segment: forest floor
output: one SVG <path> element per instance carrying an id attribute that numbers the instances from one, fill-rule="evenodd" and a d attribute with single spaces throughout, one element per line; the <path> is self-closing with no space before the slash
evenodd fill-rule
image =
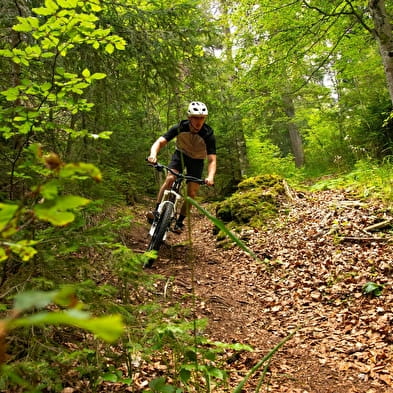
<path id="1" fill-rule="evenodd" d="M 219 392 L 231 392 L 253 366 L 289 334 L 299 329 L 274 355 L 264 377 L 260 392 L 341 393 L 378 393 L 393 392 L 393 245 L 390 225 L 373 228 L 374 224 L 391 220 L 393 214 L 377 202 L 363 202 L 342 191 L 321 191 L 301 194 L 283 206 L 278 217 L 270 221 L 265 229 L 244 231 L 240 236 L 260 259 L 255 259 L 237 247 L 225 248 L 219 246 L 213 233 L 213 224 L 205 217 L 194 211 L 192 215 L 191 247 L 187 231 L 180 235 L 170 234 L 155 264 L 147 271 L 164 276 L 161 286 L 163 302 L 175 302 L 193 308 L 197 318 L 208 318 L 208 325 L 205 335 L 212 340 L 227 343 L 240 343 L 250 345 L 254 350 L 228 355 L 226 365 L 229 372 L 229 386 Z M 141 249 L 146 246 L 147 227 L 139 226 L 129 240 L 132 248 Z M 260 370 L 245 384 L 242 393 L 254 393 L 264 370 Z M 368 281 L 376 285 L 367 287 L 371 293 L 365 295 L 363 288 Z M 196 303 L 192 303 L 190 294 L 194 291 Z"/>

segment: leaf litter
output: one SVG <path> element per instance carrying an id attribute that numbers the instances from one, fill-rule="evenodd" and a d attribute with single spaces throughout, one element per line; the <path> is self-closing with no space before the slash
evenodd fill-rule
<path id="1" fill-rule="evenodd" d="M 170 298 L 162 301 L 176 301 L 187 307 L 194 307 L 197 318 L 208 318 L 209 324 L 205 333 L 211 340 L 232 343 L 238 342 L 252 346 L 254 351 L 228 355 L 227 363 L 230 379 L 226 392 L 230 392 L 266 353 L 296 328 L 301 328 L 272 359 L 265 375 L 261 390 L 266 392 L 339 393 L 382 393 L 393 392 L 393 300 L 392 288 L 393 262 L 392 228 L 387 224 L 376 231 L 366 231 L 373 225 L 391 220 L 391 212 L 379 202 L 360 202 L 344 191 L 320 191 L 316 193 L 305 193 L 283 205 L 277 218 L 269 220 L 264 228 L 245 228 L 239 235 L 261 260 L 257 261 L 238 248 L 221 248 L 213 235 L 213 224 L 195 210 L 192 215 L 191 248 L 184 246 L 190 234 L 171 235 L 152 269 L 154 273 L 173 278 Z M 245 393 L 255 392 L 258 381 L 257 375 L 242 388 Z M 196 302 L 195 307 L 187 295 L 191 288 L 195 288 Z M 379 291 L 364 291 L 366 285 L 375 285 Z"/>

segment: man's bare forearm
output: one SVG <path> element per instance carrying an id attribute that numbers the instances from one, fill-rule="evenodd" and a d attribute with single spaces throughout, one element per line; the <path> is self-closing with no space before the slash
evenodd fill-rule
<path id="1" fill-rule="evenodd" d="M 148 157 L 148 161 L 152 163 L 156 163 L 157 161 L 157 157 L 159 152 L 167 143 L 166 139 L 162 137 L 159 137 L 153 144 L 151 147 L 150 152 L 150 156 Z"/>

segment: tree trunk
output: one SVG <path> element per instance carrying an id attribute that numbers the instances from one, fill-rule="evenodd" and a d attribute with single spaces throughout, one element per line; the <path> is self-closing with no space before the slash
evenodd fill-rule
<path id="1" fill-rule="evenodd" d="M 229 110 L 226 117 L 231 120 L 231 125 L 227 126 L 229 130 L 232 130 L 233 136 L 233 146 L 235 150 L 234 157 L 238 159 L 232 163 L 233 167 L 233 177 L 236 181 L 241 180 L 245 176 L 248 165 L 246 142 L 242 125 L 242 121 L 236 111 Z M 223 29 L 225 37 L 227 38 L 225 44 L 223 45 L 223 49 L 228 67 L 231 71 L 235 68 L 233 58 L 233 51 L 231 33 L 230 25 L 226 22 L 224 23 Z M 227 18 L 229 14 L 228 3 L 226 0 L 220 0 L 220 13 L 225 16 L 225 20 L 229 20 Z M 226 106 L 229 108 L 237 106 L 230 104 L 235 102 L 235 97 L 225 95 L 221 96 L 221 101 L 230 103 Z"/>
<path id="2" fill-rule="evenodd" d="M 369 0 L 369 8 L 374 24 L 374 33 L 379 45 L 387 82 L 389 92 L 392 103 L 393 103 L 393 40 L 392 27 L 389 16 L 387 14 L 384 0 Z"/>
<path id="3" fill-rule="evenodd" d="M 300 133 L 297 124 L 293 121 L 295 114 L 295 110 L 292 98 L 287 95 L 283 97 L 284 110 L 289 119 L 288 126 L 289 135 L 293 154 L 294 154 L 296 167 L 301 168 L 304 164 L 304 154 L 303 145 Z"/>
<path id="4" fill-rule="evenodd" d="M 248 166 L 247 153 L 246 141 L 244 135 L 243 130 L 241 129 L 236 139 L 236 145 L 238 157 L 240 179 L 244 178 L 246 174 L 246 170 Z"/>

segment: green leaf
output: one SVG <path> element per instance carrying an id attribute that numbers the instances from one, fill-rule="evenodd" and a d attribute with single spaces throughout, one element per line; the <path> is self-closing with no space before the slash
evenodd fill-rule
<path id="1" fill-rule="evenodd" d="M 184 355 L 185 359 L 189 361 L 196 361 L 197 359 L 197 355 L 195 351 L 196 350 L 187 350 Z"/>
<path id="2" fill-rule="evenodd" d="M 11 127 L 6 126 L 2 126 L 1 128 L 0 126 L 0 133 L 2 133 L 2 136 L 6 139 L 10 138 L 13 134 L 11 131 L 12 130 Z"/>
<path id="3" fill-rule="evenodd" d="M 211 361 L 215 361 L 216 359 L 216 353 L 213 351 L 206 351 L 208 352 L 204 353 L 204 358 Z"/>
<path id="4" fill-rule="evenodd" d="M 78 208 L 86 205 L 91 202 L 90 201 L 90 200 L 83 197 L 72 195 L 67 195 L 63 196 L 60 196 L 57 200 L 57 208 L 61 210 L 65 210 Z"/>
<path id="5" fill-rule="evenodd" d="M 11 50 L 7 49 L 1 49 L 0 52 L 0 56 L 8 57 L 12 57 L 13 56 L 13 52 Z"/>
<path id="6" fill-rule="evenodd" d="M 97 167 L 92 164 L 86 163 L 80 162 L 82 163 L 73 163 L 67 164 L 60 169 L 59 176 L 62 178 L 72 178 L 77 175 L 86 175 L 92 178 L 96 181 L 102 181 L 102 176 L 101 172 Z"/>
<path id="7" fill-rule="evenodd" d="M 179 371 L 179 376 L 181 380 L 183 383 L 187 383 L 191 377 L 191 371 L 190 371 L 185 368 L 181 368 L 180 373 Z"/>
<path id="8" fill-rule="evenodd" d="M 46 7 L 51 10 L 54 14 L 56 10 L 57 11 L 59 7 L 58 6 L 55 1 L 51 0 L 45 0 L 45 7 Z"/>
<path id="9" fill-rule="evenodd" d="M 115 45 L 116 49 L 120 50 L 124 50 L 126 45 L 126 41 L 122 39 L 120 40 L 115 42 Z"/>
<path id="10" fill-rule="evenodd" d="M 150 381 L 149 386 L 153 391 L 153 392 L 162 393 L 174 393 L 175 391 L 175 387 L 172 386 L 165 383 L 165 379 L 162 377 L 160 377 Z"/>
<path id="11" fill-rule="evenodd" d="M 89 134 L 88 136 L 94 139 L 110 139 L 111 136 L 113 132 L 111 131 L 104 131 L 97 134 Z"/>
<path id="12" fill-rule="evenodd" d="M 32 10 L 35 14 L 43 16 L 46 16 L 53 15 L 53 13 L 54 13 L 52 9 L 44 7 L 38 7 L 36 8 L 32 8 Z"/>
<path id="13" fill-rule="evenodd" d="M 98 80 L 106 78 L 107 75 L 104 73 L 93 73 L 95 74 L 91 75 L 91 79 L 94 80 Z"/>
<path id="14" fill-rule="evenodd" d="M 52 84 L 50 82 L 46 82 L 42 84 L 41 87 L 42 91 L 48 91 L 52 88 Z"/>
<path id="15" fill-rule="evenodd" d="M 27 261 L 31 259 L 37 252 L 37 250 L 30 246 L 34 245 L 38 242 L 30 240 L 22 240 L 15 243 L 11 243 L 10 246 L 11 250 L 16 254 L 20 256 L 20 257 L 23 261 Z"/>
<path id="16" fill-rule="evenodd" d="M 12 28 L 14 31 L 21 32 L 29 32 L 33 30 L 33 28 L 28 22 L 27 18 L 17 17 L 17 18 L 19 21 L 19 23 L 14 25 Z"/>
<path id="17" fill-rule="evenodd" d="M 54 303 L 63 307 L 69 307 L 74 303 L 76 298 L 75 295 L 75 287 L 72 285 L 64 285 L 57 291 L 55 293 L 53 297 L 53 301 Z"/>
<path id="18" fill-rule="evenodd" d="M 63 285 L 59 290 L 51 291 L 29 291 L 23 292 L 15 296 L 14 301 L 14 308 L 19 312 L 24 312 L 30 309 L 34 308 L 38 309 L 43 308 L 52 303 L 65 307 L 69 307 L 74 302 L 75 298 L 75 287 L 71 285 Z"/>
<path id="19" fill-rule="evenodd" d="M 114 51 L 114 45 L 110 43 L 108 43 L 107 45 L 106 43 L 105 50 L 106 52 L 110 54 L 112 54 Z"/>
<path id="20" fill-rule="evenodd" d="M 67 8 L 72 9 L 77 7 L 78 0 L 57 0 L 58 5 L 63 8 Z"/>
<path id="21" fill-rule="evenodd" d="M 12 204 L 0 203 L 0 232 L 4 229 L 14 216 L 19 207 L 18 205 Z"/>
<path id="22" fill-rule="evenodd" d="M 31 16 L 29 17 L 25 17 L 26 22 L 34 29 L 38 29 L 39 27 L 39 19 L 37 17 L 33 17 Z M 34 48 L 39 48 L 38 46 L 34 46 Z M 27 47 L 26 50 L 29 50 L 30 47 Z"/>
<path id="23" fill-rule="evenodd" d="M 55 56 L 55 53 L 51 52 L 46 52 L 42 54 L 42 58 L 50 58 Z"/>
<path id="24" fill-rule="evenodd" d="M 82 197 L 70 195 L 65 196 L 61 196 L 54 200 L 45 201 L 43 204 L 37 205 L 34 207 L 34 211 L 37 217 L 42 220 L 47 221 L 56 226 L 63 226 L 68 224 L 73 221 L 75 217 L 73 213 L 67 211 L 74 209 L 84 206 L 90 202 L 90 200 Z"/>
<path id="25" fill-rule="evenodd" d="M 105 381 L 115 383 L 119 381 L 119 378 L 117 374 L 113 373 L 110 372 L 103 375 L 102 378 Z"/>
<path id="26" fill-rule="evenodd" d="M 8 258 L 7 252 L 5 248 L 2 247 L 4 246 L 0 246 L 0 262 L 7 260 Z"/>
<path id="27" fill-rule="evenodd" d="M 14 299 L 14 309 L 18 312 L 23 312 L 29 310 L 33 308 L 41 308 L 45 307 L 51 303 L 56 292 L 56 291 L 28 291 L 17 294 Z"/>
<path id="28" fill-rule="evenodd" d="M 362 290 L 364 294 L 370 294 L 377 297 L 381 295 L 384 287 L 383 285 L 372 282 L 367 282 L 367 283 L 363 285 Z"/>
<path id="29" fill-rule="evenodd" d="M 120 315 L 115 315 L 100 317 L 91 317 L 90 314 L 79 310 L 72 309 L 60 312 L 40 312 L 24 318 L 17 319 L 9 324 L 9 328 L 36 326 L 51 325 L 69 325 L 84 329 L 91 332 L 102 339 L 108 342 L 112 342 L 119 338 L 125 329 Z M 40 304 L 44 304 L 43 300 Z"/>
<path id="30" fill-rule="evenodd" d="M 88 2 L 81 2 L 82 6 L 85 6 L 88 11 L 98 12 L 102 10 L 102 8 L 100 5 L 100 1 L 98 0 L 91 0 Z"/>
<path id="31" fill-rule="evenodd" d="M 82 72 L 83 77 L 86 78 L 90 77 L 91 74 L 89 70 L 88 69 L 84 69 Z"/>
<path id="32" fill-rule="evenodd" d="M 33 123 L 29 121 L 26 121 L 20 125 L 15 125 L 18 130 L 19 133 L 24 134 L 24 135 L 29 133 L 31 130 L 31 126 L 32 128 Z"/>
<path id="33" fill-rule="evenodd" d="M 228 349 L 228 348 L 231 349 L 238 351 L 253 351 L 254 349 L 250 346 L 245 344 L 237 343 L 231 344 L 219 342 L 215 342 L 213 343 L 217 348 Z"/>
<path id="34" fill-rule="evenodd" d="M 227 376 L 225 372 L 225 371 L 215 367 L 207 367 L 206 370 L 207 374 L 218 379 L 225 380 Z"/>
<path id="35" fill-rule="evenodd" d="M 39 160 L 42 156 L 42 149 L 40 144 L 38 143 L 34 143 L 27 147 L 27 150 L 33 155 L 35 159 Z"/>
<path id="36" fill-rule="evenodd" d="M 1 92 L 2 95 L 5 96 L 7 101 L 15 101 L 19 96 L 19 90 L 17 87 L 13 87 Z"/>
<path id="37" fill-rule="evenodd" d="M 40 189 L 40 194 L 46 199 L 53 199 L 58 196 L 58 194 L 59 182 L 56 180 L 52 180 L 47 183 L 41 186 Z"/>

